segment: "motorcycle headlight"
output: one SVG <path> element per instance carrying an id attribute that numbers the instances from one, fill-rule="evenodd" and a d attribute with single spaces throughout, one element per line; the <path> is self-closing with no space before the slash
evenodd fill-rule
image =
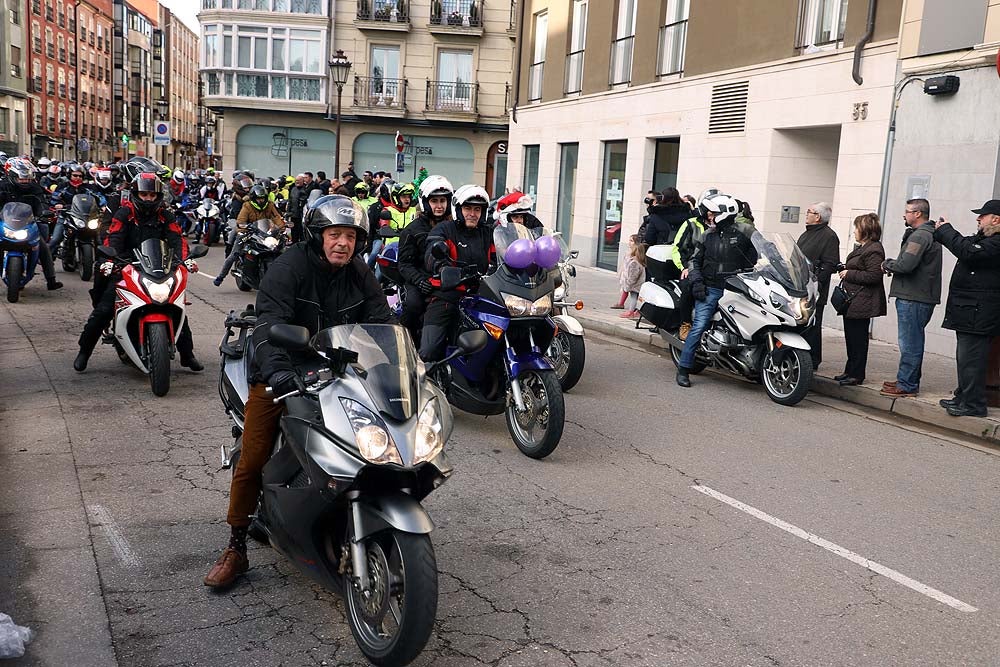
<path id="1" fill-rule="evenodd" d="M 12 230 L 5 227 L 4 230 L 4 235 L 9 238 L 20 241 L 26 240 L 28 236 L 28 232 L 26 229 L 16 230 Z"/>
<path id="2" fill-rule="evenodd" d="M 791 313 L 798 325 L 803 325 L 807 324 L 813 315 L 815 304 L 814 299 L 810 297 L 804 297 L 789 302 Z"/>
<path id="3" fill-rule="evenodd" d="M 273 249 L 279 245 L 279 240 L 275 237 L 268 236 L 263 241 L 264 247 L 268 249 Z"/>
<path id="4" fill-rule="evenodd" d="M 552 308 L 552 298 L 551 294 L 546 294 L 533 302 L 519 296 L 501 293 L 504 300 L 504 304 L 512 316 L 541 316 L 548 315 Z"/>
<path id="5" fill-rule="evenodd" d="M 416 435 L 414 463 L 426 462 L 438 455 L 444 446 L 444 441 L 441 434 L 442 425 L 438 412 L 438 404 L 437 399 L 432 399 L 426 406 L 419 417 Z"/>
<path id="6" fill-rule="evenodd" d="M 93 230 L 97 230 L 100 224 L 99 219 L 93 218 L 88 221 L 87 224 L 88 229 Z"/>
<path id="7" fill-rule="evenodd" d="M 381 419 L 362 404 L 349 398 L 340 398 L 355 434 L 356 443 L 361 454 L 369 462 L 377 464 L 394 463 L 402 466 L 402 461 L 395 444 Z"/>
<path id="8" fill-rule="evenodd" d="M 756 302 L 760 305 L 765 305 L 765 301 L 763 297 L 759 295 L 756 291 L 748 287 L 747 292 L 750 299 Z"/>
<path id="9" fill-rule="evenodd" d="M 153 301 L 159 303 L 165 303 L 169 297 L 175 280 L 171 277 L 163 282 L 155 282 L 143 277 L 142 283 Z"/>

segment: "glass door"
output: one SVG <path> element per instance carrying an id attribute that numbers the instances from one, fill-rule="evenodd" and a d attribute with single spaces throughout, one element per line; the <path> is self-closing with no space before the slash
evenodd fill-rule
<path id="1" fill-rule="evenodd" d="M 455 109 L 465 111 L 472 111 L 473 61 L 472 52 L 468 51 L 453 51 L 441 50 L 438 55 L 438 88 L 436 97 L 439 106 L 438 110 Z"/>
<path id="2" fill-rule="evenodd" d="M 618 255 L 623 221 L 622 214 L 627 151 L 627 141 L 604 142 L 604 151 L 601 223 L 599 233 L 597 267 L 613 270 L 618 269 Z"/>
<path id="3" fill-rule="evenodd" d="M 398 46 L 376 46 L 371 48 L 371 102 L 378 105 L 387 106 L 395 106 L 400 98 L 399 92 L 400 66 L 400 52 Z"/>
<path id="4" fill-rule="evenodd" d="M 578 156 L 579 144 L 560 144 L 560 168 L 558 188 L 558 203 L 556 219 L 556 230 L 561 232 L 566 243 L 570 245 L 574 215 L 575 180 L 578 163 Z"/>

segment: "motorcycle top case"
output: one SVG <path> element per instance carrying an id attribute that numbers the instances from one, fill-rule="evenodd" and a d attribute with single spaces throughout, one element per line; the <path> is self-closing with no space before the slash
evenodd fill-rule
<path id="1" fill-rule="evenodd" d="M 651 280 L 656 283 L 662 285 L 669 281 L 679 279 L 681 273 L 673 262 L 672 254 L 674 247 L 673 245 L 657 245 L 649 248 L 646 255 L 646 269 Z"/>
<path id="2" fill-rule="evenodd" d="M 679 309 L 681 298 L 680 290 L 675 283 L 662 285 L 646 281 L 640 288 L 638 303 L 640 312 L 644 318 L 655 326 L 666 329 L 672 329 L 677 327 L 689 316 Z"/>

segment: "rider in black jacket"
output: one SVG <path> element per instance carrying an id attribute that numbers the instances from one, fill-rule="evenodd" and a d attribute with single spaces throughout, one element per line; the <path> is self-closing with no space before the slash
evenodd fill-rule
<path id="1" fill-rule="evenodd" d="M 257 321 L 253 335 L 254 352 L 241 453 L 232 481 L 227 521 L 231 527 L 231 541 L 203 581 L 207 587 L 224 588 L 247 570 L 246 536 L 261 488 L 261 472 L 270 455 L 283 411 L 283 405 L 274 403 L 272 398 L 290 393 L 303 386 L 295 367 L 300 358 L 268 343 L 268 336 L 272 325 L 283 323 L 306 327 L 311 334 L 333 326 L 356 323 L 393 323 L 394 319 L 378 282 L 358 254 L 364 250 L 368 226 L 363 208 L 348 197 L 333 195 L 320 198 L 310 210 L 305 221 L 309 240 L 292 246 L 277 259 L 262 281 L 256 302 Z M 273 396 L 266 392 L 268 384 L 272 389 Z"/>
<path id="2" fill-rule="evenodd" d="M 400 232 L 397 261 L 400 273 L 405 281 L 404 300 L 400 323 L 409 328 L 416 341 L 421 319 L 427 306 L 426 299 L 434 290 L 431 280 L 433 276 L 427 269 L 425 261 L 426 247 L 426 240 L 431 231 L 440 223 L 451 220 L 451 199 L 454 193 L 453 187 L 447 179 L 438 175 L 431 175 L 421 183 L 420 194 L 422 213 Z"/>
<path id="3" fill-rule="evenodd" d="M 40 217 L 48 213 L 49 193 L 35 181 L 36 170 L 33 164 L 25 158 L 12 158 L 7 160 L 6 167 L 7 178 L 0 182 L 0 208 L 11 202 L 25 203 L 32 207 L 42 241 L 39 245 L 39 258 L 49 291 L 63 287 L 62 283 L 56 280 L 54 264 L 47 243 L 49 232 L 48 224 Z"/>
<path id="4" fill-rule="evenodd" d="M 438 274 L 444 266 L 470 267 L 480 274 L 486 274 L 495 261 L 495 249 L 493 243 L 493 228 L 483 220 L 490 200 L 484 188 L 474 185 L 464 185 L 456 191 L 453 201 L 456 219 L 439 224 L 426 238 L 425 265 L 431 274 Z M 458 320 L 458 302 L 466 292 L 464 284 L 453 290 L 442 290 L 440 279 L 434 276 L 430 281 L 434 289 L 425 315 L 421 338 L 420 355 L 424 361 L 434 361 L 442 358 L 448 333 Z"/>

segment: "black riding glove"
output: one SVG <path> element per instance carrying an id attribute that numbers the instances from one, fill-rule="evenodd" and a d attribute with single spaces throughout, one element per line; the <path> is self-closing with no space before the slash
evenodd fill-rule
<path id="1" fill-rule="evenodd" d="M 420 280 L 417 284 L 417 286 L 421 293 L 425 295 L 430 295 L 435 289 L 429 278 L 425 278 Z"/>
<path id="2" fill-rule="evenodd" d="M 305 387 L 300 377 L 295 371 L 289 370 L 278 370 L 272 374 L 268 382 L 272 389 L 273 395 L 276 398 L 295 391 L 304 391 Z"/>
<path id="3" fill-rule="evenodd" d="M 693 283 L 691 287 L 692 295 L 697 301 L 704 301 L 707 296 L 707 290 L 705 285 L 703 281 L 698 281 Z"/>

